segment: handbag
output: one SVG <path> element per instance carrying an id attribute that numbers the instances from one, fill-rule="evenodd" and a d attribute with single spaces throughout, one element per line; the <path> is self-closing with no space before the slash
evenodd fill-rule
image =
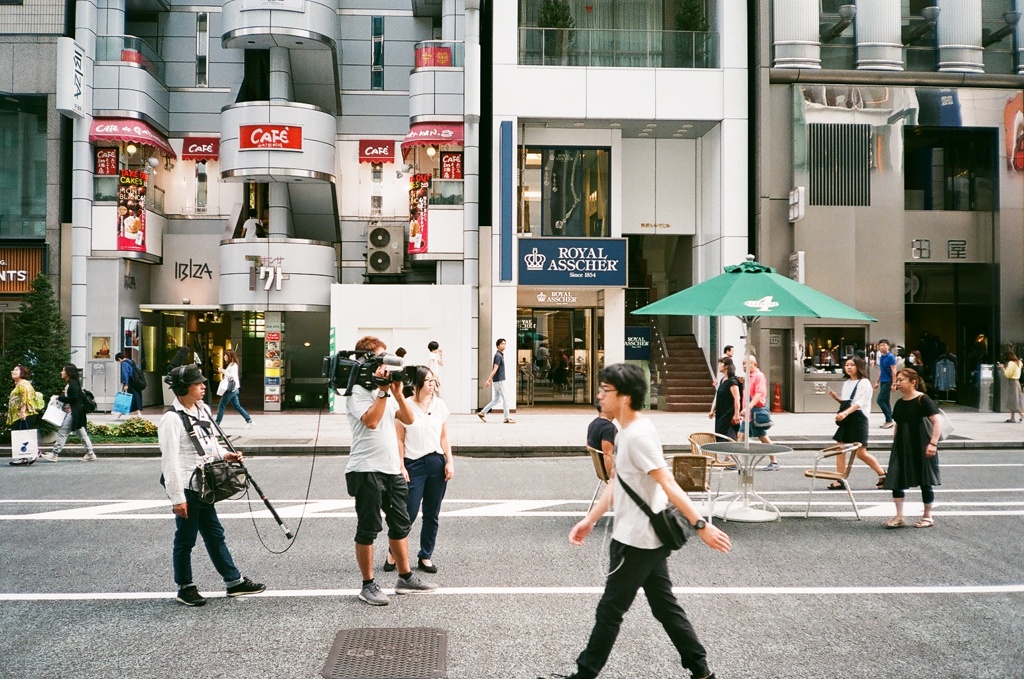
<path id="1" fill-rule="evenodd" d="M 944 441 L 955 430 L 947 414 L 940 408 L 938 408 L 938 415 L 941 427 L 939 437 L 939 441 Z M 933 424 L 929 416 L 923 419 L 925 429 L 930 439 L 932 436 L 933 428 Z M 918 400 L 920 404 L 922 396 Z"/>
<path id="2" fill-rule="evenodd" d="M 34 429 L 22 429 L 18 430 L 11 430 L 11 454 L 14 461 L 21 460 L 27 460 L 27 462 L 17 462 L 17 464 L 27 464 L 35 461 L 38 456 L 38 432 Z"/>
<path id="3" fill-rule="evenodd" d="M 249 482 L 247 470 L 244 465 L 219 459 L 200 464 L 193 472 L 189 487 L 198 495 L 201 502 L 208 504 L 215 503 L 246 491 Z M 191 416 L 182 409 L 178 413 L 189 436 L 200 458 L 205 458 L 207 453 L 194 429 Z"/>
<path id="4" fill-rule="evenodd" d="M 54 398 L 48 404 L 42 417 L 44 421 L 54 426 L 58 427 L 62 426 L 67 415 L 61 402 Z"/>
<path id="5" fill-rule="evenodd" d="M 125 392 L 118 392 L 115 396 L 112 411 L 115 413 L 126 414 L 130 413 L 132 404 L 132 394 Z"/>
<path id="6" fill-rule="evenodd" d="M 241 493 L 247 489 L 248 483 L 247 471 L 243 465 L 222 460 L 215 460 L 200 465 L 194 470 L 190 488 L 198 494 L 200 501 L 210 505 Z"/>
<path id="7" fill-rule="evenodd" d="M 644 501 L 623 481 L 620 474 L 616 479 L 628 494 L 650 519 L 654 532 L 663 545 L 673 551 L 680 549 L 686 542 L 688 538 L 688 532 L 693 528 L 686 519 L 673 504 L 669 503 L 665 509 L 655 514 Z"/>
<path id="8" fill-rule="evenodd" d="M 771 428 L 774 423 L 771 418 L 770 412 L 767 408 L 763 407 L 756 407 L 752 409 L 752 425 L 759 429 L 765 430 Z"/>

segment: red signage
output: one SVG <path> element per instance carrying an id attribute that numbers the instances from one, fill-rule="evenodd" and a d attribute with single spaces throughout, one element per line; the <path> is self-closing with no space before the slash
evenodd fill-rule
<path id="1" fill-rule="evenodd" d="M 463 158 L 461 152 L 441 152 L 440 159 L 441 179 L 463 179 L 462 168 L 462 162 Z"/>
<path id="2" fill-rule="evenodd" d="M 96 169 L 95 174 L 98 176 L 116 176 L 118 173 L 118 149 L 114 148 L 98 148 L 96 151 Z"/>
<path id="3" fill-rule="evenodd" d="M 201 161 L 216 160 L 219 156 L 219 138 L 215 137 L 186 137 L 183 144 L 183 152 L 181 158 L 184 160 L 192 160 Z"/>
<path id="4" fill-rule="evenodd" d="M 148 175 L 142 170 L 120 170 L 118 193 L 117 224 L 118 231 L 117 240 L 117 250 L 146 252 L 146 195 Z"/>
<path id="5" fill-rule="evenodd" d="M 240 125 L 239 150 L 279 150 L 302 151 L 302 127 L 296 126 L 273 124 L 263 124 L 259 125 Z"/>
<path id="6" fill-rule="evenodd" d="M 281 337 L 280 332 L 266 332 L 265 340 L 270 341 L 280 341 Z"/>
<path id="7" fill-rule="evenodd" d="M 359 141 L 359 163 L 394 163 L 394 141 L 390 140 L 377 140 L 370 139 Z"/>
<path id="8" fill-rule="evenodd" d="M 429 47 L 423 47 L 415 49 L 415 68 L 436 67 L 453 67 L 451 47 L 431 46 Z"/>

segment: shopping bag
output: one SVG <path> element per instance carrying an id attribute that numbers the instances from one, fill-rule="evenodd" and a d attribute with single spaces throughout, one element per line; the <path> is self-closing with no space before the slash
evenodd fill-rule
<path id="1" fill-rule="evenodd" d="M 54 398 L 49 402 L 43 415 L 43 420 L 52 425 L 58 427 L 62 426 L 67 414 L 63 408 L 63 404 Z"/>
<path id="2" fill-rule="evenodd" d="M 12 450 L 12 457 L 14 460 L 23 459 L 34 461 L 38 456 L 38 443 L 37 430 L 33 429 L 26 430 L 11 430 Z"/>
<path id="3" fill-rule="evenodd" d="M 132 394 L 125 392 L 118 392 L 115 396 L 114 400 L 113 411 L 115 413 L 126 414 L 130 413 L 132 404 Z"/>

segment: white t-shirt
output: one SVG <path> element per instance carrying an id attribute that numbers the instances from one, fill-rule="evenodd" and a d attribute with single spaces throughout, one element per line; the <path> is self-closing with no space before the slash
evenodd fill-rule
<path id="1" fill-rule="evenodd" d="M 374 430 L 365 426 L 360 419 L 373 405 L 377 399 L 376 390 L 370 391 L 360 386 L 354 386 L 351 395 L 347 397 L 347 413 L 352 433 L 352 443 L 346 472 L 379 472 L 396 475 L 401 473 L 395 424 L 398 407 L 394 397 L 390 395 L 386 400 L 384 415 Z"/>
<path id="2" fill-rule="evenodd" d="M 408 400 L 409 405 L 413 412 L 415 418 L 412 425 L 405 425 L 399 421 L 398 426 L 405 428 L 405 458 L 411 460 L 418 459 L 432 453 L 444 454 L 441 445 L 441 435 L 444 424 L 450 413 L 445 403 L 435 395 L 425 413 L 414 400 Z"/>
<path id="3" fill-rule="evenodd" d="M 229 383 L 233 380 L 235 383 L 235 389 L 240 391 L 240 379 L 237 363 L 232 363 L 225 367 L 217 391 L 217 395 L 223 395 L 227 392 Z"/>
<path id="4" fill-rule="evenodd" d="M 652 512 L 658 513 L 668 505 L 667 495 L 662 488 L 648 472 L 666 467 L 662 445 L 653 423 L 647 417 L 640 417 L 618 433 L 615 446 L 615 470 L 618 478 L 624 480 L 636 494 L 647 503 Z M 612 538 L 621 543 L 640 548 L 653 549 L 662 546 L 651 525 L 650 519 L 617 482 L 614 489 L 615 517 Z"/>
<path id="5" fill-rule="evenodd" d="M 435 352 L 431 352 L 429 357 L 427 366 L 433 374 L 437 381 L 441 382 L 441 371 L 440 356 Z"/>
<path id="6" fill-rule="evenodd" d="M 873 391 L 871 382 L 866 379 L 859 380 L 848 380 L 843 384 L 840 400 L 850 400 L 854 390 L 854 386 L 857 385 L 855 397 L 854 401 L 860 406 L 860 410 L 867 416 L 870 414 Z"/>

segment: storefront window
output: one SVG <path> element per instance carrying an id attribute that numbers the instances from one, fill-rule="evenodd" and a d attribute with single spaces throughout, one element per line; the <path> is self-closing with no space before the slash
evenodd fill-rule
<path id="1" fill-rule="evenodd" d="M 607 148 L 523 148 L 520 157 L 520 208 L 519 233 L 537 236 L 573 237 L 610 237 L 610 154 Z"/>
<path id="2" fill-rule="evenodd" d="M 859 352 L 866 352 L 866 329 L 862 327 L 840 327 L 806 327 L 802 355 L 803 366 L 806 373 L 829 373 L 842 374 L 845 359 Z"/>
<path id="3" fill-rule="evenodd" d="M 46 211 L 46 192 L 48 175 L 47 152 L 46 97 L 18 97 L 6 96 L 0 99 L 0 157 L 4 158 L 0 166 L 0 237 L 5 238 L 41 238 L 45 237 Z"/>
<path id="4" fill-rule="evenodd" d="M 904 134 L 905 188 L 905 210 L 990 211 L 994 210 L 997 135 L 995 129 L 978 129 L 939 127 L 908 127 Z"/>

